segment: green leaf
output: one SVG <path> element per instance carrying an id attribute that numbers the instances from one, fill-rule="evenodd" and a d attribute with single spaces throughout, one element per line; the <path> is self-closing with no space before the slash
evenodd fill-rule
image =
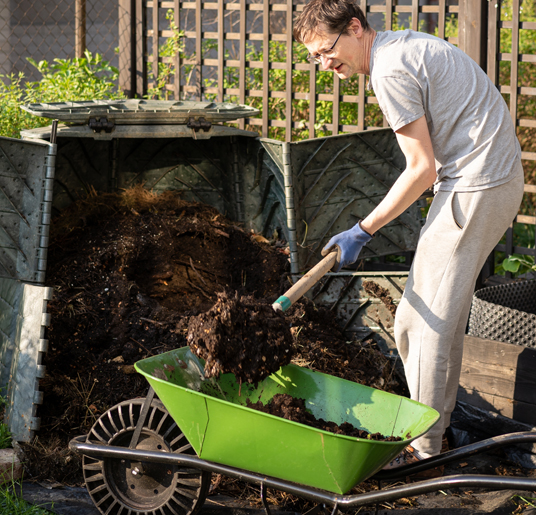
<path id="1" fill-rule="evenodd" d="M 508 257 L 509 258 L 504 259 L 502 265 L 505 271 L 515 273 L 517 273 L 520 267 L 520 260 L 512 256 Z"/>

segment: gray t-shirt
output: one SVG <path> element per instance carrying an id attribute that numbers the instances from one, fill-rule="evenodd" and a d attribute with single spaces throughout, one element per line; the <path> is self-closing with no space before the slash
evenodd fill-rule
<path id="1" fill-rule="evenodd" d="M 370 82 L 383 112 L 394 132 L 425 115 L 432 141 L 438 175 L 435 189 L 449 191 L 471 191 L 485 189 L 508 182 L 519 171 L 521 152 L 507 106 L 497 89 L 478 65 L 462 51 L 443 40 L 427 34 L 407 30 L 394 32 L 390 31 L 377 33 L 372 49 Z"/>

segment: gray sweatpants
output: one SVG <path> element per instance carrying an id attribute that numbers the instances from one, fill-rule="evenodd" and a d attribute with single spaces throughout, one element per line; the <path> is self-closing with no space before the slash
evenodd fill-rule
<path id="1" fill-rule="evenodd" d="M 413 446 L 425 456 L 439 454 L 443 432 L 450 425 L 450 417 L 455 405 L 461 369 L 464 336 L 476 279 L 486 259 L 517 214 L 523 193 L 523 172 L 520 164 L 519 174 L 508 183 L 488 189 L 474 192 L 438 192 L 431 205 L 426 222 L 422 230 L 404 294 L 396 313 L 395 334 L 398 350 L 403 362 L 411 398 L 436 409 L 441 415 L 440 421 L 423 436 L 414 441 Z"/>

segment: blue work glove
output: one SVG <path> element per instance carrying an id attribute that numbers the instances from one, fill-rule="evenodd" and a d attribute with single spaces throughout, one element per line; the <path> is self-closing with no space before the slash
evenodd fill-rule
<path id="1" fill-rule="evenodd" d="M 358 222 L 355 226 L 348 230 L 333 236 L 325 247 L 321 251 L 322 256 L 326 256 L 332 251 L 337 250 L 337 259 L 331 271 L 339 272 L 342 267 L 355 263 L 363 246 L 371 240 L 372 236 L 363 230 Z"/>

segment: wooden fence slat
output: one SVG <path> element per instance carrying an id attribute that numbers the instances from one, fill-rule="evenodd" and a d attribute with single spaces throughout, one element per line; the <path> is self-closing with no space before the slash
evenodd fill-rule
<path id="1" fill-rule="evenodd" d="M 496 85 L 498 85 L 498 73 L 499 69 L 497 61 L 497 57 L 499 53 L 499 34 L 498 23 L 500 19 L 500 2 L 489 2 L 488 23 L 488 46 L 487 69 L 488 78 Z"/>
<path id="2" fill-rule="evenodd" d="M 287 37 L 286 44 L 286 95 L 285 116 L 286 120 L 285 133 L 285 141 L 290 142 L 292 139 L 292 103 L 293 81 L 293 65 L 292 61 L 293 57 L 293 6 L 292 0 L 286 0 L 287 4 L 286 15 L 286 33 Z"/>
<path id="3" fill-rule="evenodd" d="M 240 31 L 239 54 L 239 59 L 240 63 L 239 68 L 239 103 L 244 104 L 246 99 L 245 89 L 246 91 L 246 27 L 247 23 L 246 0 L 240 0 Z M 238 125 L 240 129 L 245 129 L 245 120 L 240 118 Z"/>
<path id="4" fill-rule="evenodd" d="M 411 26 L 412 30 L 417 31 L 418 31 L 419 25 L 419 0 L 412 0 L 411 11 L 412 20 L 411 21 Z"/>
<path id="5" fill-rule="evenodd" d="M 358 81 L 358 94 L 359 98 L 358 105 L 358 130 L 363 131 L 365 128 L 365 122 L 366 92 L 365 75 L 361 74 Z"/>
<path id="6" fill-rule="evenodd" d="M 512 0 L 512 28 L 511 53 L 513 57 L 511 61 L 510 86 L 511 86 L 510 99 L 510 111 L 514 127 L 517 127 L 517 106 L 518 96 L 517 92 L 518 80 L 518 63 L 516 58 L 519 53 L 519 16 L 520 0 Z"/>
<path id="7" fill-rule="evenodd" d="M 270 60 L 269 56 L 270 50 L 270 0 L 263 0 L 263 60 L 262 64 L 263 76 L 262 109 L 262 137 L 268 137 L 269 133 L 269 90 L 270 92 L 269 83 Z"/>
<path id="8" fill-rule="evenodd" d="M 333 107 L 332 109 L 333 115 L 332 126 L 333 124 L 332 134 L 335 135 L 339 134 L 339 128 L 340 106 L 340 80 L 337 74 L 333 74 Z"/>
<path id="9" fill-rule="evenodd" d="M 135 70 L 136 77 L 135 80 L 135 94 L 139 97 L 143 97 L 147 91 L 147 70 L 146 39 L 145 35 L 146 27 L 146 6 L 144 0 L 136 0 L 135 24 L 136 48 L 135 62 L 132 66 Z"/>
<path id="10" fill-rule="evenodd" d="M 175 75 L 174 78 L 174 100 L 180 100 L 181 84 L 181 56 L 179 51 L 174 58 Z M 180 0 L 174 0 L 173 7 L 174 19 L 175 23 L 178 28 L 180 27 L 180 18 L 181 14 L 180 9 Z"/>
<path id="11" fill-rule="evenodd" d="M 155 88 L 157 83 L 158 73 L 159 51 L 159 39 L 158 35 L 159 29 L 159 4 L 158 0 L 153 0 L 152 19 L 153 30 L 152 45 L 152 57 L 153 55 L 152 63 L 153 83 Z"/>
<path id="12" fill-rule="evenodd" d="M 86 0 L 75 0 L 75 56 L 79 58 L 84 57 L 84 53 L 86 49 Z M 128 45 L 131 46 L 130 36 L 131 10 L 130 1 L 128 2 L 123 2 L 123 7 L 126 11 L 122 15 L 125 16 L 125 23 L 128 27 Z M 125 26 L 121 27 L 121 15 L 119 18 L 119 37 L 124 37 Z M 119 5 L 121 11 L 121 2 L 120 0 Z"/>
<path id="13" fill-rule="evenodd" d="M 195 17 L 195 41 L 196 63 L 195 83 L 197 90 L 197 97 L 200 102 L 203 98 L 202 85 L 202 43 L 203 39 L 202 32 L 202 0 L 196 0 Z"/>
<path id="14" fill-rule="evenodd" d="M 393 0 L 386 0 L 385 11 L 385 30 L 392 30 L 393 24 Z"/>
<path id="15" fill-rule="evenodd" d="M 131 25 L 133 21 L 132 3 L 131 0 L 119 0 L 118 5 L 118 22 L 119 44 L 120 51 L 119 56 L 119 86 L 128 97 L 134 96 L 133 85 L 133 71 L 132 69 L 134 56 L 132 55 L 133 47 L 132 29 Z M 78 37 L 77 32 L 76 43 L 76 57 L 83 57 L 83 50 L 79 49 L 77 45 L 82 44 Z M 77 10 L 76 16 L 78 16 L 79 0 L 76 4 Z M 85 48 L 85 33 L 84 35 L 84 50 Z M 79 21 L 77 17 L 77 31 Z M 84 3 L 84 12 L 85 10 L 85 1 Z"/>
<path id="16" fill-rule="evenodd" d="M 217 98 L 219 102 L 224 102 L 224 72 L 225 50 L 225 45 L 224 4 L 224 0 L 218 0 L 218 8 L 217 21 L 218 31 L 217 35 L 218 47 L 217 74 L 218 91 Z"/>
<path id="17" fill-rule="evenodd" d="M 439 0 L 438 10 L 439 8 L 438 17 L 438 37 L 444 40 L 446 33 L 446 0 Z"/>
<path id="18" fill-rule="evenodd" d="M 308 126 L 309 130 L 308 138 L 315 138 L 316 109 L 316 101 L 317 97 L 316 90 L 316 65 L 313 60 L 309 65 L 309 106 L 309 122 Z"/>

